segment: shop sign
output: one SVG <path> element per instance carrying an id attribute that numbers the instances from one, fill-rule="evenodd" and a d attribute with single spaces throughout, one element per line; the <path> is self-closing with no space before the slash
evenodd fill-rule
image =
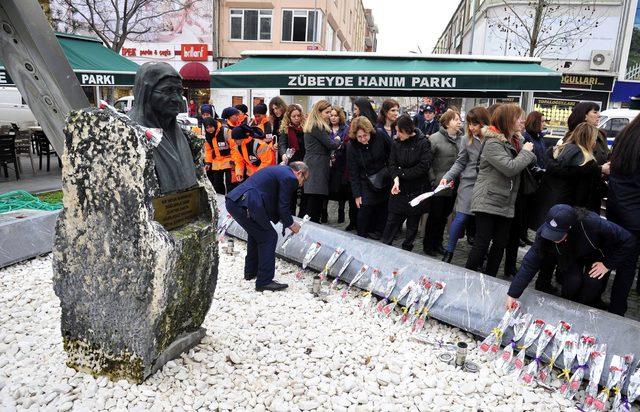
<path id="1" fill-rule="evenodd" d="M 206 61 L 208 58 L 208 44 L 181 44 L 181 49 L 180 51 L 182 61 Z"/>
<path id="2" fill-rule="evenodd" d="M 169 46 L 149 46 L 146 45 L 142 46 L 137 46 L 123 47 L 121 50 L 121 54 L 126 57 L 141 57 L 150 58 L 165 59 L 173 57 L 174 55 L 173 47 Z"/>
<path id="3" fill-rule="evenodd" d="M 135 73 L 115 73 L 114 74 L 108 73 L 76 73 L 76 76 L 82 86 L 128 86 L 133 85 Z"/>
<path id="4" fill-rule="evenodd" d="M 433 76 L 390 76 L 350 75 L 298 75 L 296 76 L 288 76 L 288 87 L 299 87 L 340 88 L 344 87 L 349 88 L 407 88 L 418 89 L 422 88 L 443 89 L 456 89 L 457 77 Z"/>
<path id="5" fill-rule="evenodd" d="M 561 82 L 561 89 L 574 89 L 587 90 L 611 92 L 613 89 L 614 79 L 613 77 L 595 76 L 585 75 L 563 74 Z"/>

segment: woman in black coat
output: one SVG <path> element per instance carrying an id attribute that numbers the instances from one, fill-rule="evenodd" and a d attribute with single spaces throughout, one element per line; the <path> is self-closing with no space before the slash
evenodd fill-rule
<path id="1" fill-rule="evenodd" d="M 393 180 L 393 184 L 389 201 L 387 221 L 381 242 L 391 244 L 395 236 L 405 220 L 407 221 L 406 228 L 406 237 L 401 247 L 405 250 L 411 251 L 418 229 L 420 218 L 425 213 L 426 201 L 413 208 L 409 203 L 415 197 L 428 191 L 430 185 L 429 178 L 429 172 L 432 160 L 431 144 L 414 125 L 410 116 L 404 115 L 399 117 L 394 127 L 396 131 L 396 138 L 392 146 L 388 169 Z"/>
<path id="2" fill-rule="evenodd" d="M 381 172 L 385 172 L 391 148 L 391 142 L 383 136 L 378 135 L 370 121 L 365 116 L 359 116 L 352 120 L 349 132 L 349 142 L 347 146 L 347 162 L 352 194 L 355 204 L 358 209 L 357 218 L 357 231 L 359 236 L 380 239 L 386 220 L 390 184 L 387 178 L 387 184 L 376 188 L 369 178 Z"/>
<path id="3" fill-rule="evenodd" d="M 554 148 L 550 148 L 546 163 L 546 170 L 543 176 L 540 187 L 536 193 L 534 203 L 536 207 L 531 210 L 529 226 L 533 229 L 541 226 L 545 221 L 548 212 L 555 204 L 565 204 L 570 206 L 587 208 L 593 203 L 593 199 L 599 199 L 598 184 L 600 180 L 600 169 L 594 157 L 594 149 L 599 132 L 597 128 L 587 123 L 581 123 L 566 139 L 565 143 Z M 552 261 L 543 261 L 536 283 L 536 290 L 552 293 L 556 292 L 551 281 L 556 264 Z"/>
<path id="4" fill-rule="evenodd" d="M 618 268 L 614 283 L 614 291 L 617 284 L 621 282 L 626 282 L 620 286 L 622 290 L 630 288 L 635 276 L 640 248 L 640 116 L 638 116 L 617 136 L 613 148 L 611 160 L 611 173 L 609 177 L 609 187 L 607 205 L 607 218 L 632 233 L 637 239 L 636 246 L 632 258 L 627 260 L 624 265 Z M 636 289 L 640 294 L 640 281 L 637 282 Z M 626 308 L 626 304 L 620 311 Z"/>

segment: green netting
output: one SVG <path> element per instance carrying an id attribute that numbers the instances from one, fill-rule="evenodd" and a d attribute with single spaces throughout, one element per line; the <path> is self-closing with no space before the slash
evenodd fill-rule
<path id="1" fill-rule="evenodd" d="M 18 190 L 0 194 L 0 213 L 8 212 L 23 209 L 33 209 L 49 211 L 58 210 L 62 208 L 62 202 L 53 203 L 49 203 L 42 200 L 26 191 Z"/>

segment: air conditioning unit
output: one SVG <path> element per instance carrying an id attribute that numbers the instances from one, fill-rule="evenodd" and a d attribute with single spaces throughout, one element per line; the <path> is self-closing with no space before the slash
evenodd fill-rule
<path id="1" fill-rule="evenodd" d="M 606 71 L 610 71 L 612 67 L 613 63 L 613 51 L 609 50 L 593 50 L 591 54 L 590 68 L 591 70 Z"/>

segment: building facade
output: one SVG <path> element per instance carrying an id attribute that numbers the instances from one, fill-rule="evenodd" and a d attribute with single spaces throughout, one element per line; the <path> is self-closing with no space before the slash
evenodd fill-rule
<path id="1" fill-rule="evenodd" d="M 260 1 L 238 0 L 219 0 L 217 19 L 213 24 L 218 28 L 213 49 L 220 51 L 215 57 L 217 67 L 225 67 L 238 61 L 245 50 L 270 50 L 289 51 L 312 50 L 335 51 L 375 51 L 377 30 L 370 10 L 366 13 L 361 0 L 266 0 Z M 279 90 L 271 89 L 248 90 L 244 89 L 222 89 L 211 91 L 211 101 L 217 107 L 226 107 L 233 104 L 243 103 L 250 107 L 259 102 L 266 101 L 279 94 Z M 292 96 L 284 99 L 292 103 L 299 103 L 306 109 L 320 97 Z M 336 103 L 346 106 L 349 99 L 333 98 Z"/>
<path id="2" fill-rule="evenodd" d="M 540 58 L 543 66 L 563 73 L 562 93 L 538 93 L 520 102 L 521 96 L 510 96 L 504 101 L 516 101 L 531 109 L 541 110 L 550 122 L 550 126 L 561 132 L 572 108 L 578 101 L 594 101 L 606 109 L 615 79 L 624 73 L 629 49 L 627 38 L 631 36 L 634 21 L 629 18 L 632 0 L 590 0 L 588 5 L 581 1 L 567 0 L 528 1 L 522 0 L 461 0 L 457 8 L 434 48 L 433 53 L 486 55 L 495 56 L 531 56 Z M 532 40 L 536 19 L 541 22 L 539 35 Z M 464 106 L 468 108 L 480 102 L 476 99 L 465 99 Z M 538 3 L 542 8 L 536 9 Z"/>

